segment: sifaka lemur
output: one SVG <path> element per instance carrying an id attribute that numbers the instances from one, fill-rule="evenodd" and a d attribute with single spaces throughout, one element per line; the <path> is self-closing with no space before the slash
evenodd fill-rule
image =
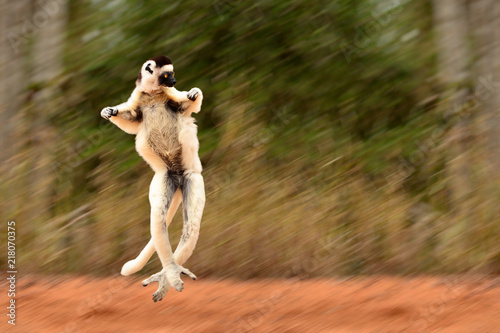
<path id="1" fill-rule="evenodd" d="M 124 264 L 121 271 L 121 275 L 129 275 L 142 269 L 153 254 L 157 252 L 163 269 L 142 282 L 145 287 L 152 282 L 159 282 L 159 287 L 152 297 L 155 302 L 163 299 L 171 286 L 178 291 L 183 291 L 183 282 L 180 278 L 181 272 L 196 280 L 195 274 L 182 266 L 191 255 L 198 239 L 201 220 L 205 202 L 205 194 L 201 163 L 198 155 L 199 143 L 197 136 L 197 127 L 191 113 L 199 113 L 203 97 L 200 89 L 194 88 L 187 92 L 174 89 L 176 81 L 172 62 L 167 56 L 159 56 L 150 59 L 143 64 L 136 81 L 136 87 L 127 102 L 113 107 L 106 107 L 101 112 L 102 117 L 109 120 L 127 133 L 136 135 L 135 144 L 137 152 L 151 167 L 155 173 L 150 186 L 149 197 L 151 208 L 150 220 L 151 240 L 136 258 Z M 168 235 L 168 227 L 181 201 L 183 205 L 183 230 L 181 239 L 176 250 L 173 254 Z"/>

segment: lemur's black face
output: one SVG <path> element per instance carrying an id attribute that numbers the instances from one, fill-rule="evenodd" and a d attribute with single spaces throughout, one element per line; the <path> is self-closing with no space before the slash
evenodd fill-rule
<path id="1" fill-rule="evenodd" d="M 172 71 L 166 71 L 168 72 L 163 72 L 159 77 L 158 81 L 160 85 L 168 87 L 172 87 L 176 84 L 175 73 Z"/>

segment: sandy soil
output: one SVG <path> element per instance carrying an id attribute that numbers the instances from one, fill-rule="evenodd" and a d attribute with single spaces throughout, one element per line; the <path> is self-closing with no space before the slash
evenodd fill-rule
<path id="1" fill-rule="evenodd" d="M 2 320 L 0 324 L 0 332 L 205 332 L 435 332 L 472 333 L 500 332 L 500 278 L 456 277 L 430 277 L 408 278 L 376 277 L 329 280 L 265 280 L 245 281 L 200 279 L 196 282 L 185 278 L 185 289 L 181 294 L 172 289 L 163 301 L 155 303 L 150 299 L 157 286 L 142 287 L 140 283 L 142 276 L 101 278 L 58 276 L 54 277 L 24 276 L 17 283 L 17 315 L 15 328 L 8 324 L 4 306 L 8 303 L 6 284 L 2 281 Z"/>

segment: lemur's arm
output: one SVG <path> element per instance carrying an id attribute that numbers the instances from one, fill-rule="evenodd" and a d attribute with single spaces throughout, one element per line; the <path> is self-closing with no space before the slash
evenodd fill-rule
<path id="1" fill-rule="evenodd" d="M 201 106 L 203 98 L 202 91 L 198 88 L 192 88 L 189 92 L 185 91 L 179 91 L 173 87 L 168 87 L 170 88 L 165 88 L 165 92 L 170 99 L 180 104 L 180 108 L 185 115 L 190 116 L 192 112 L 197 113 L 201 110 Z"/>
<path id="2" fill-rule="evenodd" d="M 127 133 L 132 134 L 137 134 L 139 125 L 142 120 L 142 114 L 139 105 L 139 100 L 140 92 L 135 88 L 132 94 L 127 102 L 120 104 L 114 107 L 108 107 L 104 108 L 101 112 L 102 117 L 109 120 L 116 125 L 121 129 Z"/>

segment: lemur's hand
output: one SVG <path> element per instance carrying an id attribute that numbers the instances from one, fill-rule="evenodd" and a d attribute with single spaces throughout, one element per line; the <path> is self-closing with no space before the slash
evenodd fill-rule
<path id="1" fill-rule="evenodd" d="M 198 98 L 198 96 L 202 94 L 201 90 L 198 88 L 193 88 L 188 92 L 187 97 L 189 100 L 194 101 Z"/>
<path id="2" fill-rule="evenodd" d="M 105 107 L 101 112 L 101 116 L 105 119 L 110 120 L 108 119 L 112 116 L 116 116 L 118 113 L 118 109 L 115 107 Z"/>

